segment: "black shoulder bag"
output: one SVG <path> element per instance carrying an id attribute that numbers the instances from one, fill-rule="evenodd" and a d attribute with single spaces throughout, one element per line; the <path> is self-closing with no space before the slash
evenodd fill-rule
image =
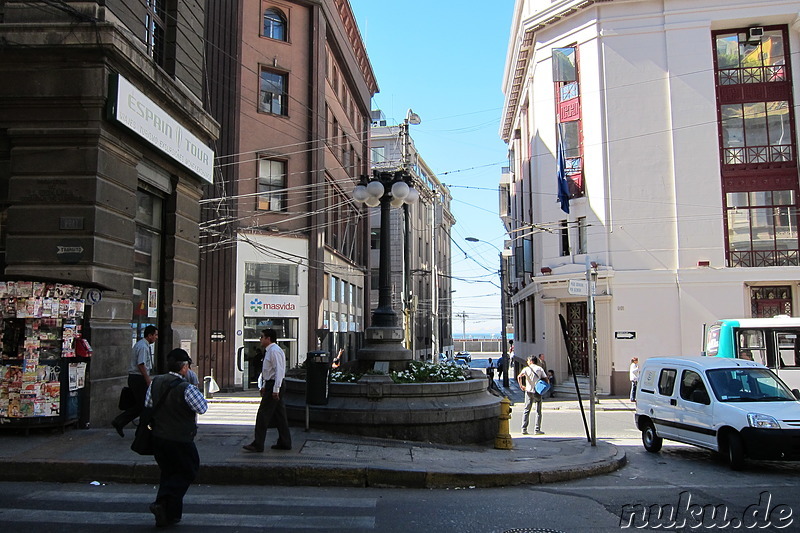
<path id="1" fill-rule="evenodd" d="M 139 420 L 139 424 L 135 433 L 134 439 L 131 445 L 131 450 L 141 455 L 154 455 L 154 446 L 152 428 L 152 424 L 153 418 L 161 405 L 162 405 L 168 395 L 182 380 L 177 379 L 170 383 L 169 387 L 153 408 L 145 408 L 140 415 Z"/>

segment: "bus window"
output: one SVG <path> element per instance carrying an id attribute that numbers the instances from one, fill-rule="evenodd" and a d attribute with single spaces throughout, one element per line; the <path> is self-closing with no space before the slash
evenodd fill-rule
<path id="1" fill-rule="evenodd" d="M 800 366 L 800 346 L 797 332 L 776 331 L 776 343 L 778 347 L 780 368 L 792 367 L 796 367 Z"/>
<path id="2" fill-rule="evenodd" d="M 768 357 L 765 340 L 765 334 L 764 330 L 756 329 L 739 329 L 737 333 L 737 356 L 738 358 L 743 350 L 748 350 L 752 356 L 753 360 L 767 366 L 773 367 L 774 361 L 774 357 Z"/>

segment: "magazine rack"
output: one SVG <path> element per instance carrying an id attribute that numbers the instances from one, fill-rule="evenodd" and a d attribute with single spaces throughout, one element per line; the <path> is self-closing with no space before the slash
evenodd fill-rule
<path id="1" fill-rule="evenodd" d="M 86 307 L 82 296 L 84 288 L 76 285 L 23 280 L 19 281 L 0 281 L 0 347 L 0 428 L 59 427 L 64 428 L 79 421 L 82 409 L 88 413 L 86 386 L 92 348 L 84 338 L 82 329 Z"/>

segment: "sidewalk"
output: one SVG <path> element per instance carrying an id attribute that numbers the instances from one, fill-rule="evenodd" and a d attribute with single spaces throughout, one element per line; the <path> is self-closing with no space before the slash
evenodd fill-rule
<path id="1" fill-rule="evenodd" d="M 614 471 L 625 464 L 625 453 L 609 443 L 599 441 L 594 448 L 583 438 L 533 437 L 512 433 L 514 450 L 497 450 L 490 446 L 453 446 L 362 437 L 292 427 L 293 448 L 290 452 L 267 449 L 264 453 L 247 453 L 240 448 L 252 440 L 253 425 L 201 424 L 196 441 L 201 459 L 201 468 L 197 483 L 212 484 L 435 488 L 452 487 L 486 487 L 555 482 Z M 0 432 L 0 481 L 24 481 L 158 483 L 158 469 L 152 457 L 139 456 L 129 449 L 133 431 L 127 428 L 125 438 L 119 438 L 112 427 L 83 430 L 69 429 L 64 433 L 41 430 L 29 433 Z M 240 403 L 257 403 L 255 393 L 215 394 L 208 411 Z M 549 409 L 578 409 L 577 401 L 547 401 L 543 407 Z M 631 408 L 622 400 L 601 400 L 601 408 Z M 514 404 L 522 402 L 522 395 L 515 383 L 506 392 Z M 271 429 L 267 439 L 275 437 Z"/>
<path id="2" fill-rule="evenodd" d="M 635 403 L 631 402 L 627 397 L 615 397 L 599 396 L 598 401 L 595 405 L 595 409 L 599 411 L 635 411 Z M 494 381 L 500 391 L 514 404 L 524 404 L 524 394 L 515 379 L 509 377 L 509 388 L 502 387 L 502 380 L 496 378 Z M 566 399 L 559 397 L 553 398 L 545 398 L 543 401 L 543 409 L 556 410 L 579 410 L 581 407 L 577 399 Z M 588 412 L 590 407 L 589 398 L 582 398 L 583 409 Z"/>

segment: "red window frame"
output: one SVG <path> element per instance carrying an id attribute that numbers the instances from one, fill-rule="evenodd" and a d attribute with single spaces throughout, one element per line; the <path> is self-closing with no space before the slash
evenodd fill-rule
<path id="1" fill-rule="evenodd" d="M 793 190 L 795 194 L 795 213 L 800 195 L 797 162 L 796 129 L 792 83 L 791 60 L 775 67 L 757 66 L 741 66 L 720 68 L 717 50 L 717 36 L 736 33 L 747 34 L 751 28 L 730 28 L 711 32 L 711 40 L 717 102 L 718 140 L 721 174 L 725 248 L 728 266 L 774 266 L 792 264 L 797 266 L 800 255 L 800 241 L 795 250 L 769 250 L 753 250 L 751 259 L 743 256 L 741 251 L 732 251 L 730 245 L 728 211 L 733 208 L 727 205 L 727 193 Z M 790 134 L 790 159 L 768 156 L 743 156 L 740 161 L 731 164 L 729 149 L 725 145 L 722 108 L 727 105 L 788 101 Z M 791 58 L 789 30 L 786 25 L 763 26 L 764 32 L 781 30 L 783 42 L 783 57 Z M 770 147 L 749 146 L 744 144 L 742 150 L 756 151 Z M 795 224 L 800 223 L 800 218 L 795 214 Z"/>
<path id="2" fill-rule="evenodd" d="M 571 154 L 566 159 L 566 174 L 569 187 L 570 198 L 579 198 L 585 195 L 584 178 L 584 155 L 580 75 L 580 57 L 577 42 L 560 48 L 575 48 L 575 81 L 554 81 L 554 95 L 556 110 L 557 127 L 563 132 L 563 125 L 576 122 L 578 130 L 578 155 Z M 577 88 L 575 96 L 562 100 L 562 88 L 574 82 Z"/>

